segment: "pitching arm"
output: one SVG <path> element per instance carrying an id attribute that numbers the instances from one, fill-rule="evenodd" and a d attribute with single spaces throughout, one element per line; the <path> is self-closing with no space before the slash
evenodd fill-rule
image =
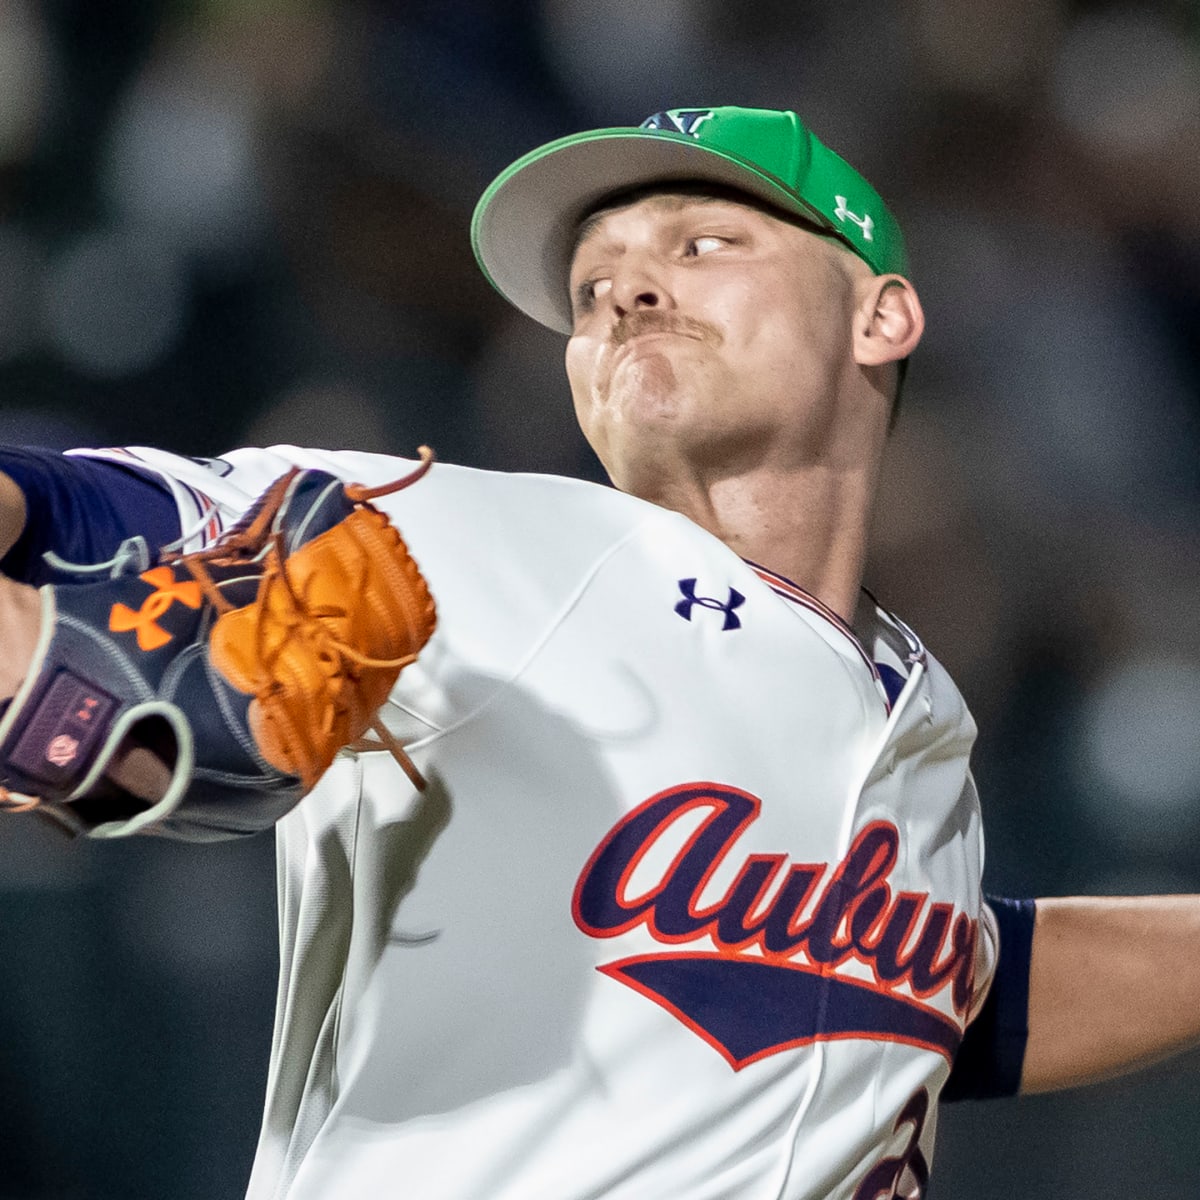
<path id="1" fill-rule="evenodd" d="M 1124 1074 L 1200 1044 L 1200 896 L 1103 897 L 1045 898 L 1037 902 L 1029 991 L 1028 1037 L 1020 1090 L 1035 1093 L 1081 1085 Z"/>

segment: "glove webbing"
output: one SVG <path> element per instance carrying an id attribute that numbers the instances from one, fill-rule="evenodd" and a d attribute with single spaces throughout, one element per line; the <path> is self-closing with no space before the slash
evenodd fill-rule
<path id="1" fill-rule="evenodd" d="M 298 468 L 277 479 L 262 499 L 260 510 L 244 529 L 231 531 L 216 546 L 181 557 L 178 561 L 187 568 L 219 613 L 231 611 L 233 607 L 210 575 L 206 562 L 230 565 L 239 561 L 261 563 L 262 573 L 254 627 L 257 657 L 265 669 L 255 685 L 256 692 L 276 685 L 270 655 L 266 653 L 265 638 L 268 597 L 281 586 L 287 599 L 286 609 L 295 617 L 294 629 L 317 640 L 320 658 L 331 665 L 327 683 L 336 703 L 337 693 L 348 681 L 342 668 L 347 660 L 369 668 L 403 668 L 416 660 L 416 653 L 393 659 L 375 659 L 334 637 L 319 623 L 322 617 L 340 618 L 345 613 L 334 608 L 306 607 L 294 590 L 284 564 L 283 535 L 269 528 Z M 357 484 L 345 485 L 346 495 L 353 503 L 376 511 L 370 501 L 413 485 L 427 473 L 434 461 L 434 453 L 427 445 L 419 447 L 420 465 L 407 475 L 389 483 L 370 488 Z M 369 725 L 418 790 L 424 791 L 428 783 L 399 742 L 377 715 Z M 329 733 L 337 717 L 332 706 L 325 716 L 323 733 Z M 361 743 L 361 749 L 374 748 L 370 743 Z"/>

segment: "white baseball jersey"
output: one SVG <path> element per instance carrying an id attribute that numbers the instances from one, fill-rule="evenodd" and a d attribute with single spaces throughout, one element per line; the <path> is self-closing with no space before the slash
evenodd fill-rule
<path id="1" fill-rule="evenodd" d="M 404 671 L 382 715 L 430 782 L 419 794 L 387 752 L 342 752 L 316 789 L 278 827 L 281 976 L 265 1116 L 249 1200 L 347 1200 L 393 1195 L 422 1200 L 866 1200 L 920 1192 L 932 1152 L 937 1098 L 964 1026 L 989 984 L 997 947 L 981 898 L 982 828 L 967 761 L 975 727 L 953 683 L 907 628 L 865 600 L 857 635 L 794 584 L 746 562 L 684 517 L 597 485 L 549 477 L 495 474 L 438 464 L 419 484 L 381 500 L 423 570 L 438 606 L 439 629 L 417 663 Z M 207 464 L 142 450 L 133 453 L 172 480 L 183 523 L 212 537 L 291 463 L 321 468 L 375 486 L 412 469 L 391 457 L 285 449 L 237 451 Z"/>

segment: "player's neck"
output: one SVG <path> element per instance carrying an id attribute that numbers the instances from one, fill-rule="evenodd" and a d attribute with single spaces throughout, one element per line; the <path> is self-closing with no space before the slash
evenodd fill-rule
<path id="1" fill-rule="evenodd" d="M 740 556 L 783 576 L 810 592 L 850 624 L 853 620 L 866 560 L 867 537 L 874 494 L 874 471 L 834 475 L 814 469 L 783 474 L 766 470 L 705 483 L 694 479 L 666 490 L 650 499 L 685 515 L 722 540 Z"/>
<path id="2" fill-rule="evenodd" d="M 849 623 L 853 622 L 865 565 L 870 497 L 861 497 L 843 481 L 815 480 L 812 475 L 791 480 L 784 491 L 764 480 L 765 495 L 749 480 L 720 499 L 720 528 L 712 530 L 739 555 L 791 580 L 812 594 Z"/>

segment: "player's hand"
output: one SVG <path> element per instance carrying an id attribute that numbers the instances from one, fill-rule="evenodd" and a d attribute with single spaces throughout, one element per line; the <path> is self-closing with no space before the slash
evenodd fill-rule
<path id="1" fill-rule="evenodd" d="M 27 677 L 43 626 L 42 604 L 37 588 L 0 576 L 0 702 L 11 702 Z M 105 775 L 117 786 L 149 802 L 157 801 L 164 795 L 171 779 L 171 768 L 150 751 L 130 741 L 119 746 Z"/>

